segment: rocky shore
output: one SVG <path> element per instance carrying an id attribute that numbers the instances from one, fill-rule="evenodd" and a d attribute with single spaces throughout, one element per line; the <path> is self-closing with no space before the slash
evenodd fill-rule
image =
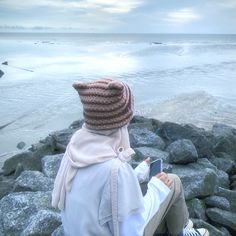
<path id="1" fill-rule="evenodd" d="M 135 116 L 129 126 L 129 130 L 131 145 L 137 153 L 130 164 L 134 167 L 148 156 L 163 159 L 164 163 L 164 171 L 178 174 L 182 181 L 184 187 L 186 200 L 191 218 L 196 227 L 207 227 L 212 236 L 223 236 L 236 235 L 236 129 L 222 124 L 215 124 L 210 132 L 192 125 L 183 125 Z M 72 123 L 69 128 L 53 133 L 38 143 L 32 145 L 30 149 L 9 157 L 5 162 L 0 173 L 0 236 L 31 236 L 42 235 L 63 236 L 63 229 L 61 225 L 60 213 L 51 207 L 51 193 L 55 176 L 67 144 L 75 131 L 82 126 L 83 120 Z"/>

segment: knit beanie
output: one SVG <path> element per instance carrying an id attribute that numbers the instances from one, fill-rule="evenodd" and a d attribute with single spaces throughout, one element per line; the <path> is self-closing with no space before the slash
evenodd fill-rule
<path id="1" fill-rule="evenodd" d="M 132 93 L 128 85 L 123 82 L 115 80 L 109 79 L 105 79 L 87 83 L 74 82 L 73 86 L 79 94 L 83 107 L 83 111 L 86 127 L 93 130 L 108 130 L 112 129 L 119 128 L 129 123 L 133 116 L 134 105 L 134 101 Z"/>

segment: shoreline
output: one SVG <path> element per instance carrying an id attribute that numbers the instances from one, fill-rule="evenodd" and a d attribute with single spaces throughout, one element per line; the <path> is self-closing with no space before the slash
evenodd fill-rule
<path id="1" fill-rule="evenodd" d="M 215 123 L 222 123 L 236 128 L 236 107 L 224 104 L 212 96 L 203 91 L 200 91 L 192 93 L 185 93 L 160 102 L 157 101 L 137 102 L 135 114 L 144 116 L 150 118 L 154 118 L 163 121 L 167 121 L 182 124 L 193 124 L 200 128 L 203 128 L 210 131 Z M 14 120 L 16 122 L 0 130 L 0 141 L 3 147 L 0 151 L 0 162 L 2 154 L 20 150 L 16 147 L 18 143 L 23 142 L 29 147 L 32 144 L 32 133 L 34 137 L 33 142 L 37 142 L 38 140 L 42 139 L 50 133 L 62 129 L 69 124 L 68 120 L 75 120 L 83 116 L 80 113 L 81 105 L 73 101 L 73 108 L 74 112 L 69 116 L 65 114 L 56 113 L 54 119 L 53 117 L 49 118 L 45 117 L 49 121 L 47 123 L 43 122 L 42 118 L 36 118 L 36 120 L 31 115 L 33 114 L 24 114 L 24 116 L 20 116 L 20 120 Z M 33 125 L 38 124 L 40 125 Z"/>

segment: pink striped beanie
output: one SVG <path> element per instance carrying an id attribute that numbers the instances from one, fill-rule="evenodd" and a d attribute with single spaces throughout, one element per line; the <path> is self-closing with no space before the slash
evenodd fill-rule
<path id="1" fill-rule="evenodd" d="M 73 86 L 78 92 L 83 106 L 83 110 L 86 127 L 93 130 L 108 130 L 121 127 L 129 123 L 133 116 L 134 105 L 134 101 L 132 93 L 128 85 L 123 82 L 115 80 L 109 79 L 104 79 L 88 83 L 74 82 Z"/>

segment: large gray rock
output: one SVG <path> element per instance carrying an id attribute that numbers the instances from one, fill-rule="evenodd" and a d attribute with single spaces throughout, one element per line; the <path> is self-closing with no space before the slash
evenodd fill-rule
<path id="1" fill-rule="evenodd" d="M 65 129 L 51 133 L 50 135 L 55 143 L 58 143 L 62 145 L 67 146 L 67 145 L 69 142 L 72 136 L 76 130 L 77 129 L 69 128 L 67 129 Z"/>
<path id="2" fill-rule="evenodd" d="M 61 223 L 61 218 L 59 213 L 49 210 L 40 210 L 34 215 L 30 218 L 28 226 L 27 226 L 21 234 L 21 236 L 37 236 L 35 235 L 46 236 L 51 235 L 51 234 Z"/>
<path id="3" fill-rule="evenodd" d="M 216 172 L 218 181 L 217 184 L 218 187 L 220 187 L 224 188 L 229 189 L 230 186 L 229 175 L 225 172 L 221 170 L 217 170 Z"/>
<path id="4" fill-rule="evenodd" d="M 64 154 L 57 154 L 55 155 L 49 155 L 42 158 L 42 171 L 47 177 L 55 179 L 56 176 L 62 159 Z"/>
<path id="5" fill-rule="evenodd" d="M 236 172 L 236 165 L 235 161 L 231 160 L 233 159 L 227 158 L 226 157 L 224 158 L 213 157 L 215 156 L 212 157 L 208 160 L 213 164 L 220 170 L 224 171 L 229 174 L 234 173 Z"/>
<path id="6" fill-rule="evenodd" d="M 138 147 L 145 146 L 157 148 L 161 150 L 162 150 L 165 148 L 165 144 L 161 138 L 153 132 L 145 128 L 143 129 L 132 129 L 129 131 L 130 141 L 132 147 Z"/>
<path id="7" fill-rule="evenodd" d="M 4 235 L 19 236 L 22 231 L 28 226 L 30 222 L 30 218 L 34 215 L 40 210 L 45 209 L 51 209 L 51 192 L 25 192 L 23 193 L 12 193 L 4 197 L 0 201 L 0 228 L 4 233 Z"/>
<path id="8" fill-rule="evenodd" d="M 130 123 L 130 124 L 137 123 L 151 123 L 152 122 L 151 119 L 148 118 L 140 115 L 134 115 Z"/>
<path id="9" fill-rule="evenodd" d="M 207 215 L 212 221 L 231 229 L 232 230 L 236 231 L 236 213 L 231 212 L 227 211 L 217 208 L 210 208 L 206 210 L 206 213 Z"/>
<path id="10" fill-rule="evenodd" d="M 173 165 L 173 167 L 172 172 L 178 175 L 180 178 L 182 182 L 185 192 L 185 198 L 188 200 L 198 197 L 202 198 L 203 197 L 209 196 L 213 194 L 217 183 L 217 177 L 216 173 L 213 169 L 209 168 L 204 168 L 203 170 L 202 166 L 196 163 L 190 163 L 192 164 L 184 165 Z"/>
<path id="11" fill-rule="evenodd" d="M 54 231 L 51 236 L 64 236 L 65 234 L 64 235 L 64 230 L 62 225 L 61 225 L 55 230 Z"/>
<path id="12" fill-rule="evenodd" d="M 197 128 L 196 126 L 190 125 L 181 125 L 170 122 L 164 122 L 158 131 L 158 133 L 164 140 L 168 144 L 172 143 L 174 141 L 181 139 L 188 139 L 192 141 L 196 148 L 198 153 L 199 157 L 209 157 L 212 155 L 213 145 L 211 142 L 212 136 L 211 134 L 207 132 L 203 129 Z"/>
<path id="13" fill-rule="evenodd" d="M 31 145 L 30 149 L 28 150 L 33 152 L 33 156 L 39 159 L 40 159 L 46 155 L 47 155 L 51 154 L 54 150 L 51 144 L 47 143 L 46 143 L 42 140 L 39 142 Z"/>
<path id="14" fill-rule="evenodd" d="M 151 122 L 149 121 L 150 122 L 140 123 L 135 123 L 129 124 L 128 128 L 128 132 L 129 131 L 133 129 L 146 129 L 152 132 L 154 131 L 154 129 Z"/>
<path id="15" fill-rule="evenodd" d="M 200 219 L 192 219 L 195 228 L 204 228 L 208 229 L 208 230 L 210 234 L 210 236 L 231 236 L 230 234 L 228 235 L 225 233 L 226 232 L 222 230 L 222 231 L 213 226 L 206 222 Z"/>
<path id="16" fill-rule="evenodd" d="M 213 125 L 212 130 L 212 131 L 214 138 L 219 140 L 220 139 L 223 137 L 224 137 L 228 138 L 227 137 L 232 135 L 236 135 L 236 129 L 227 125 L 221 123 L 217 123 Z"/>
<path id="17" fill-rule="evenodd" d="M 14 191 L 16 192 L 29 191 L 49 191 L 53 189 L 53 183 L 54 183 L 53 179 L 47 177 L 43 175 L 44 174 L 38 171 L 23 171 L 20 176 L 16 179 L 14 187 Z"/>
<path id="18" fill-rule="evenodd" d="M 207 220 L 205 212 L 206 208 L 205 204 L 203 200 L 200 200 L 196 198 L 193 199 L 189 201 L 187 201 L 187 205 L 190 217 L 190 218 L 194 218 L 201 219 L 205 221 Z"/>
<path id="19" fill-rule="evenodd" d="M 33 155 L 33 152 L 29 151 L 25 151 L 20 153 L 19 153 L 9 158 L 4 162 L 3 169 L 3 173 L 4 175 L 8 175 L 14 173 L 19 163 L 20 164 L 22 165 L 24 170 L 41 170 L 41 159 Z"/>
<path id="20" fill-rule="evenodd" d="M 219 196 L 224 197 L 229 201 L 230 205 L 230 207 L 231 211 L 236 212 L 236 191 L 234 191 L 222 188 L 223 187 L 219 187 L 216 192 L 215 195 Z"/>
<path id="21" fill-rule="evenodd" d="M 225 197 L 215 196 L 212 196 L 205 198 L 205 204 L 210 207 L 217 207 L 224 210 L 230 211 L 230 203 Z"/>
<path id="22" fill-rule="evenodd" d="M 169 153 L 158 149 L 157 148 L 147 147 L 139 147 L 134 149 L 136 154 L 134 158 L 134 160 L 140 162 L 147 158 L 148 157 L 150 157 L 152 160 L 161 159 L 165 162 L 167 163 L 169 160 Z"/>
<path id="23" fill-rule="evenodd" d="M 194 145 L 191 140 L 183 139 L 175 141 L 168 146 L 166 150 L 166 151 L 170 153 L 169 162 L 170 163 L 181 164 L 185 164 L 197 161 L 198 157 L 198 154 L 196 149 Z"/>
<path id="24" fill-rule="evenodd" d="M 230 155 L 235 158 L 234 160 L 236 160 L 236 131 L 235 129 L 226 125 L 222 124 L 215 124 L 212 129 L 212 132 L 214 136 L 215 145 L 214 146 L 214 152 L 217 156 L 218 153 L 226 153 Z"/>
<path id="25" fill-rule="evenodd" d="M 0 199 L 6 195 L 12 192 L 13 191 L 13 187 L 15 182 L 14 179 L 10 178 L 8 178 L 10 179 L 6 178 L 0 181 Z"/>
<path id="26" fill-rule="evenodd" d="M 155 127 L 154 129 L 152 120 L 145 117 L 136 115 L 136 117 L 135 115 L 128 126 L 128 130 L 135 129 L 145 129 L 145 128 L 151 131 L 154 131 Z"/>
<path id="27" fill-rule="evenodd" d="M 228 174 L 223 171 L 217 169 L 217 167 L 211 163 L 208 159 L 204 158 L 200 158 L 202 159 L 198 159 L 197 163 L 192 163 L 193 166 L 194 164 L 197 168 L 206 169 L 204 168 L 209 168 L 215 171 L 215 172 L 217 176 L 216 188 L 220 187 L 227 188 L 229 187 L 229 178 Z"/>

